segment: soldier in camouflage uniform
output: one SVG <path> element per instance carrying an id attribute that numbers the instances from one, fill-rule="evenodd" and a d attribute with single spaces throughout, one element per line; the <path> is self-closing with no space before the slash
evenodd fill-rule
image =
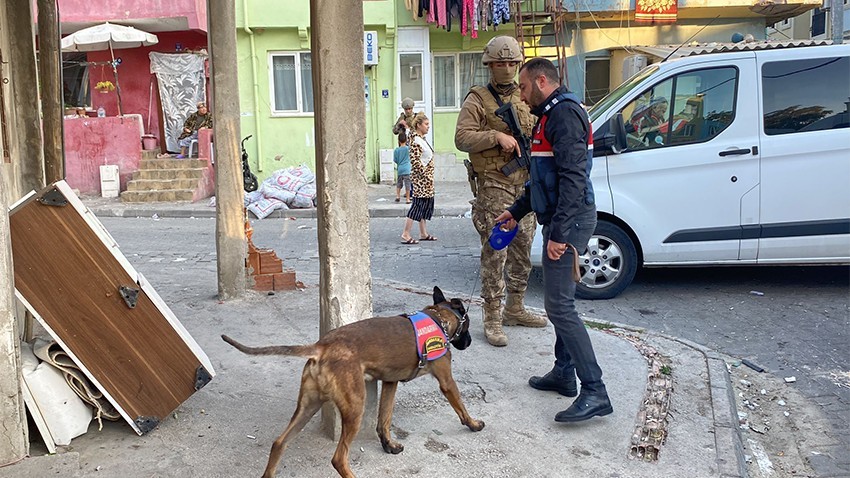
<path id="1" fill-rule="evenodd" d="M 517 235 L 506 249 L 496 251 L 489 244 L 488 240 L 497 216 L 514 202 L 523 192 L 524 185 L 528 178 L 528 171 L 522 167 L 506 176 L 500 169 L 514 158 L 519 149 L 518 144 L 505 123 L 494 113 L 500 102 L 513 104 L 525 135 L 529 136 L 537 118 L 530 113 L 529 107 L 521 101 L 519 88 L 515 80 L 517 69 L 522 60 L 522 52 L 517 41 L 510 36 L 499 36 L 492 39 L 484 49 L 483 62 L 490 70 L 490 81 L 488 86 L 473 86 L 464 101 L 457 121 L 455 143 L 458 149 L 469 153 L 473 194 L 477 194 L 473 202 L 472 220 L 482 242 L 480 274 L 482 283 L 481 296 L 484 300 L 483 317 L 485 335 L 490 345 L 507 346 L 507 337 L 503 330 L 502 325 L 520 325 L 532 327 L 545 327 L 547 322 L 545 318 L 532 315 L 525 310 L 523 303 L 531 268 L 530 249 L 535 229 L 535 220 L 532 214 L 520 221 Z M 507 297 L 503 311 L 502 300 Z"/>
<path id="2" fill-rule="evenodd" d="M 401 104 L 403 111 L 398 118 L 393 128 L 393 132 L 396 136 L 401 132 L 408 133 L 411 128 L 412 122 L 415 116 L 413 111 L 414 105 L 414 100 L 408 97 L 403 99 Z"/>

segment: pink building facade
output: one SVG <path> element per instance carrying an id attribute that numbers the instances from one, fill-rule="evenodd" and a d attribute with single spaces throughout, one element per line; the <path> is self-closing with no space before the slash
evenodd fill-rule
<path id="1" fill-rule="evenodd" d="M 78 106 L 84 101 L 91 117 L 102 106 L 109 121 L 94 117 L 89 120 L 65 119 L 66 178 L 71 186 L 80 189 L 81 193 L 94 193 L 92 172 L 101 164 L 118 164 L 123 191 L 127 179 L 138 167 L 142 153 L 140 133 L 154 135 L 164 153 L 164 120 L 156 76 L 150 72 L 149 53 L 196 52 L 207 49 L 207 16 L 205 0 L 116 0 L 109 2 L 92 2 L 88 0 L 58 0 L 62 37 L 81 29 L 107 22 L 134 27 L 156 35 L 159 41 L 154 46 L 114 50 L 115 58 L 122 60 L 118 67 L 118 81 L 121 93 L 121 113 L 133 118 L 123 121 L 119 118 L 117 92 L 101 93 L 94 88 L 99 81 L 115 82 L 108 50 L 76 54 L 74 60 L 63 59 L 66 82 L 66 106 Z M 87 78 L 81 75 L 69 85 L 67 66 L 74 63 L 87 66 Z M 74 101 L 69 103 L 69 88 L 75 88 Z M 84 88 L 87 82 L 91 99 L 85 100 Z"/>

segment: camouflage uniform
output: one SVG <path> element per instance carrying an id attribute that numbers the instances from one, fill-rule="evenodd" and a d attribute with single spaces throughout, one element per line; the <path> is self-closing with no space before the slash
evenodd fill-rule
<path id="1" fill-rule="evenodd" d="M 403 111 L 395 122 L 392 130 L 395 135 L 398 135 L 401 131 L 407 132 L 413 119 L 415 116 L 414 112 L 407 116 Z M 407 125 L 406 129 L 401 123 L 402 119 Z"/>
<path id="2" fill-rule="evenodd" d="M 486 338 L 491 345 L 502 346 L 507 344 L 507 338 L 502 330 L 502 325 L 521 325 L 540 327 L 547 325 L 546 319 L 529 315 L 522 304 L 531 268 L 530 249 L 536 225 L 534 214 L 530 214 L 520 221 L 517 235 L 506 249 L 497 252 L 489 244 L 489 236 L 495 224 L 495 218 L 510 206 L 522 195 L 528 176 L 527 170 L 521 168 L 506 177 L 499 169 L 513 159 L 513 152 L 503 152 L 496 139 L 496 132 L 511 134 L 506 124 L 494 114 L 499 105 L 487 87 L 474 86 L 464 101 L 457 121 L 455 144 L 459 150 L 468 152 L 475 175 L 473 191 L 477 188 L 477 195 L 473 202 L 472 220 L 482 242 L 480 269 L 481 296 L 484 300 L 484 325 Z M 490 81 L 503 103 L 511 102 L 514 106 L 524 134 L 529 136 L 537 118 L 530 113 L 529 107 L 521 101 L 518 85 L 514 82 L 507 85 L 498 85 Z M 507 294 L 507 308 L 502 312 L 502 300 Z"/>
<path id="3" fill-rule="evenodd" d="M 393 127 L 393 134 L 397 135 L 402 132 L 409 133 L 413 120 L 416 115 L 413 112 L 413 108 L 415 104 L 413 99 L 407 97 L 402 100 L 402 103 L 401 103 L 403 110 Z M 401 124 L 402 120 L 406 123 L 406 127 Z M 406 109 L 409 109 L 411 113 L 407 113 Z"/>

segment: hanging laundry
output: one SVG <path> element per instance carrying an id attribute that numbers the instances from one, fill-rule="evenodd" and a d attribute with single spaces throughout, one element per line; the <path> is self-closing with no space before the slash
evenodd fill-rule
<path id="1" fill-rule="evenodd" d="M 475 19 L 475 9 L 474 0 L 461 0 L 462 4 L 460 13 L 461 21 L 461 34 L 466 37 L 468 30 L 473 38 L 477 38 L 477 31 L 473 26 Z"/>
<path id="2" fill-rule="evenodd" d="M 480 0 L 480 30 L 488 31 L 491 24 L 492 0 Z"/>
<path id="3" fill-rule="evenodd" d="M 472 20 L 473 38 L 477 38 L 479 27 L 481 0 L 473 0 L 473 16 Z"/>
<path id="4" fill-rule="evenodd" d="M 432 0 L 432 10 L 436 10 L 435 17 L 437 27 L 441 27 L 445 28 L 447 20 L 447 0 Z"/>
<path id="5" fill-rule="evenodd" d="M 509 3 L 509 0 L 493 0 L 492 8 L 493 10 L 493 22 L 494 28 L 503 23 L 508 23 L 511 19 Z"/>
<path id="6" fill-rule="evenodd" d="M 456 11 L 459 17 L 462 10 L 461 5 L 461 0 L 446 0 L 447 8 L 446 30 L 451 33 L 451 19 Z"/>

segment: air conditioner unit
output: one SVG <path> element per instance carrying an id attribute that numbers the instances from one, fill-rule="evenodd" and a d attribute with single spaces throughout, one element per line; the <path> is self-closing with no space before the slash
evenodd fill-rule
<path id="1" fill-rule="evenodd" d="M 632 55 L 625 58 L 623 65 L 623 75 L 622 80 L 625 81 L 648 65 L 648 57 L 645 55 Z"/>
<path id="2" fill-rule="evenodd" d="M 364 31 L 363 54 L 364 65 L 369 66 L 378 65 L 378 36 L 377 31 Z"/>

